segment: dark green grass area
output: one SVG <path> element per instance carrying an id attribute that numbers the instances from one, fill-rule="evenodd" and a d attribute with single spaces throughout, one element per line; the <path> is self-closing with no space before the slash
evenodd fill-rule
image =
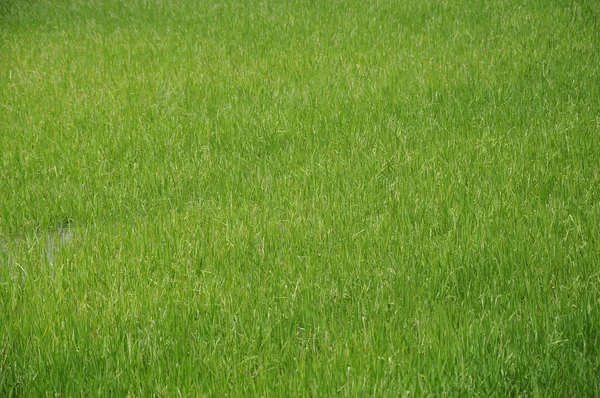
<path id="1" fill-rule="evenodd" d="M 597 1 L 244 1 L 0 0 L 0 396 L 287 396 L 598 396 L 600 392 L 600 6 Z"/>

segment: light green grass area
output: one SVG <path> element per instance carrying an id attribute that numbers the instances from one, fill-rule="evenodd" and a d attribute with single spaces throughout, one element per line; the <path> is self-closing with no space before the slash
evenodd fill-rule
<path id="1" fill-rule="evenodd" d="M 0 396 L 504 396 L 600 396 L 600 3 L 596 0 L 391 0 L 271 1 L 249 0 L 0 0 Z"/>

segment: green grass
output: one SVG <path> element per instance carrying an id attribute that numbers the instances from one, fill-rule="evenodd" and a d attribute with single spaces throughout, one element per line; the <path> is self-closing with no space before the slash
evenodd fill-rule
<path id="1" fill-rule="evenodd" d="M 600 387 L 600 4 L 594 0 L 436 0 L 378 1 L 139 0 L 0 0 L 0 396 L 287 396 L 599 396 Z"/>

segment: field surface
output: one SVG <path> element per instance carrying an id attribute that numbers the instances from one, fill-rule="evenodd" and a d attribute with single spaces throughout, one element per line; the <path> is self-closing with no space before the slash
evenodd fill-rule
<path id="1" fill-rule="evenodd" d="M 406 0 L 402 1 L 216 0 L 0 0 L 0 397 L 77 396 L 600 396 L 600 3 L 596 0 Z"/>

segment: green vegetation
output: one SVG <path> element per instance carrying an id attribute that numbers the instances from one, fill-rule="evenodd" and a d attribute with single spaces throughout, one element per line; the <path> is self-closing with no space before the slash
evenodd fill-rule
<path id="1" fill-rule="evenodd" d="M 405 1 L 113 0 L 0 0 L 0 396 L 226 396 L 406 396 L 599 396 L 600 389 L 600 3 L 595 0 L 409 0 Z"/>

